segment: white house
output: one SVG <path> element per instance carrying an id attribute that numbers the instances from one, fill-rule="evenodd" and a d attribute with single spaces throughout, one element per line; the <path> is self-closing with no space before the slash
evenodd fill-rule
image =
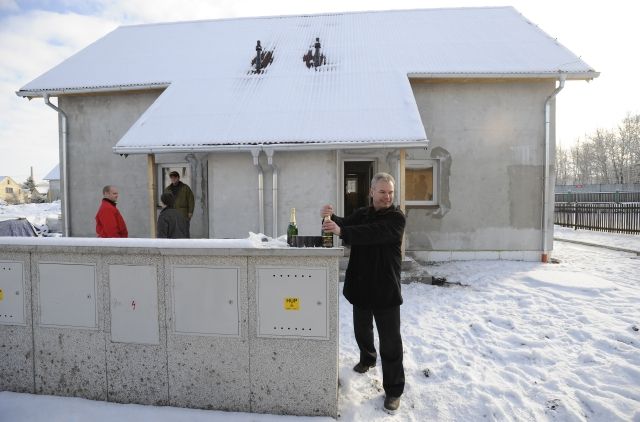
<path id="1" fill-rule="evenodd" d="M 421 258 L 434 260 L 484 258 L 544 260 L 552 247 L 553 170 L 555 139 L 555 98 L 568 80 L 589 80 L 599 75 L 587 64 L 511 7 L 489 7 L 349 13 L 214 20 L 120 27 L 19 89 L 19 97 L 41 97 L 59 113 L 65 231 L 72 236 L 94 236 L 94 214 L 105 183 L 120 187 L 120 207 L 133 237 L 153 237 L 157 199 L 171 169 L 180 169 L 198 198 L 191 234 L 209 238 L 246 237 L 249 231 L 275 236 L 285 233 L 290 207 L 297 208 L 300 234 L 319 234 L 319 207 L 333 202 L 342 215 L 367 203 L 367 185 L 373 172 L 386 171 L 396 176 L 398 200 L 408 216 L 405 249 Z M 58 97 L 57 107 L 49 98 Z"/>
<path id="2" fill-rule="evenodd" d="M 59 163 L 42 179 L 48 181 L 48 187 L 47 198 L 49 202 L 61 199 L 60 178 L 60 168 Z"/>

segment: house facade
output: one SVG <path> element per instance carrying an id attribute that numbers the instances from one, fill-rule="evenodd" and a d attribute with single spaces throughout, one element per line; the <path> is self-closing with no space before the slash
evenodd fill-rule
<path id="1" fill-rule="evenodd" d="M 60 168 L 59 164 L 52 168 L 47 175 L 42 179 L 48 182 L 47 197 L 47 202 L 51 202 L 62 199 L 61 198 L 60 173 Z"/>
<path id="2" fill-rule="evenodd" d="M 368 185 L 372 175 L 382 170 L 396 176 L 397 201 L 407 212 L 406 250 L 428 260 L 496 258 L 538 260 L 552 249 L 555 124 L 555 98 L 568 80 L 589 80 L 599 75 L 593 69 L 510 7 L 395 11 L 241 19 L 121 27 L 17 91 L 23 97 L 41 97 L 60 114 L 61 174 L 66 231 L 69 236 L 95 236 L 94 217 L 104 184 L 116 184 L 120 190 L 120 207 L 133 237 L 153 237 L 159 195 L 168 181 L 168 171 L 178 170 L 197 196 L 191 237 L 243 238 L 253 231 L 276 237 L 285 233 L 290 208 L 296 207 L 300 235 L 320 234 L 319 208 L 332 202 L 341 215 L 368 204 Z"/>
<path id="3" fill-rule="evenodd" d="M 27 193 L 22 189 L 21 185 L 14 180 L 8 176 L 0 176 L 0 200 L 2 200 L 9 204 L 15 204 L 24 203 L 27 199 Z"/>

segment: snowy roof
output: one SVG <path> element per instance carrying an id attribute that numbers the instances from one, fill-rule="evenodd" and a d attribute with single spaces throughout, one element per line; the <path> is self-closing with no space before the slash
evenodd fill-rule
<path id="1" fill-rule="evenodd" d="M 326 148 L 328 142 L 334 147 L 385 146 L 425 146 L 426 136 L 409 82 L 409 77 L 556 77 L 563 72 L 568 79 L 591 79 L 599 74 L 511 7 L 434 9 L 230 19 L 120 27 L 23 87 L 17 94 L 26 97 L 100 91 L 168 88 L 129 130 L 113 150 L 120 153 L 238 149 L 269 145 L 279 148 Z M 264 52 L 272 52 L 273 61 L 260 73 L 252 72 L 251 60 L 256 56 L 256 40 L 260 40 Z M 317 36 L 326 60 L 320 67 L 307 66 L 302 56 L 313 50 Z"/>
<path id="2" fill-rule="evenodd" d="M 43 179 L 44 180 L 60 180 L 60 168 L 58 163 Z"/>

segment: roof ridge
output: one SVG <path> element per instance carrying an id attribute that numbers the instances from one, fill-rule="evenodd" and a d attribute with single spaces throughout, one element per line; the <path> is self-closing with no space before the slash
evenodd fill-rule
<path id="1" fill-rule="evenodd" d="M 512 6 L 462 6 L 458 7 L 424 8 L 396 9 L 372 10 L 347 11 L 314 13 L 307 13 L 280 15 L 245 16 L 192 20 L 165 22 L 159 22 L 145 23 L 126 25 L 121 25 L 117 28 L 130 28 L 156 26 L 192 24 L 197 23 L 203 23 L 262 19 L 282 19 L 308 17 L 317 17 L 368 14 L 414 12 L 436 12 L 449 10 L 496 9 L 512 9 L 518 11 Z"/>

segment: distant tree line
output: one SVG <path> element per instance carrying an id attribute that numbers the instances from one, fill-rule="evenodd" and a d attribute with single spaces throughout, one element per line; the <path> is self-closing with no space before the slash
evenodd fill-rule
<path id="1" fill-rule="evenodd" d="M 560 147 L 556 148 L 556 185 L 581 184 L 609 184 L 640 183 L 640 114 L 636 115 L 628 114 L 615 129 L 597 129 L 594 133 L 587 135 L 585 140 L 580 140 L 572 147 L 565 149 Z"/>

